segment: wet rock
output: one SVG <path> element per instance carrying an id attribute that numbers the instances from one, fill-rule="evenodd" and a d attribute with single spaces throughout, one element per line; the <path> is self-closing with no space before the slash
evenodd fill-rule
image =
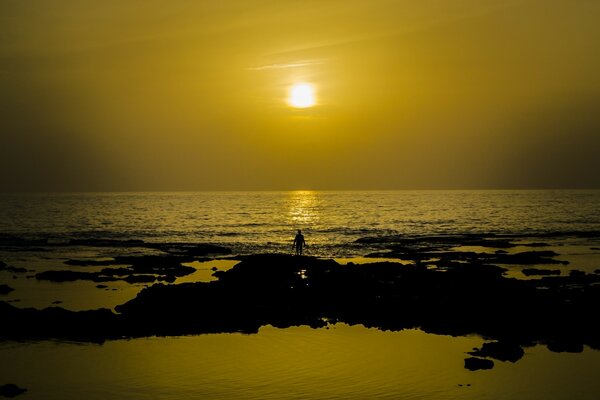
<path id="1" fill-rule="evenodd" d="M 586 274 L 584 271 L 578 270 L 572 270 L 570 271 L 569 272 L 569 276 L 573 278 L 582 278 L 586 276 Z"/>
<path id="2" fill-rule="evenodd" d="M 519 359 L 521 347 L 533 343 L 557 345 L 563 343 L 597 344 L 600 330 L 594 316 L 600 303 L 600 276 L 590 274 L 582 278 L 566 276 L 549 276 L 533 280 L 510 279 L 503 276 L 504 268 L 480 262 L 440 260 L 435 270 L 418 263 L 407 265 L 389 262 L 376 262 L 369 264 L 341 265 L 333 260 L 270 254 L 239 257 L 240 262 L 231 269 L 214 273 L 218 280 L 208 282 L 173 284 L 157 283 L 143 290 L 133 299 L 116 307 L 117 314 L 107 311 L 74 312 L 55 307 L 42 310 L 22 309 L 0 302 L 0 338 L 17 338 L 21 339 L 52 338 L 95 341 L 113 338 L 235 332 L 255 333 L 263 326 L 287 327 L 301 325 L 319 327 L 335 322 L 393 331 L 418 328 L 426 332 L 447 335 L 479 335 L 501 344 L 484 344 L 475 358 L 488 357 L 509 361 Z M 165 272 L 160 274 L 137 274 L 152 279 L 172 279 L 177 276 Z"/>
<path id="3" fill-rule="evenodd" d="M 131 239 L 127 240 L 107 239 L 71 239 L 67 244 L 77 246 L 102 247 L 116 247 L 114 248 L 123 247 L 145 247 L 146 243 L 141 240 Z"/>
<path id="4" fill-rule="evenodd" d="M 547 348 L 551 351 L 557 353 L 564 353 L 562 352 L 571 353 L 582 353 L 584 349 L 583 343 L 577 341 L 565 339 L 566 340 L 553 341 L 547 344 Z"/>
<path id="5" fill-rule="evenodd" d="M 9 293 L 13 291 L 15 290 L 13 288 L 9 286 L 4 284 L 0 284 L 0 295 L 4 295 Z"/>
<path id="6" fill-rule="evenodd" d="M 513 363 L 521 359 L 525 355 L 523 350 L 518 344 L 506 342 L 498 341 L 500 342 L 492 342 L 484 343 L 481 348 L 469 353 L 471 355 L 478 357 L 487 357 L 502 361 L 509 361 Z"/>
<path id="7" fill-rule="evenodd" d="M 133 270 L 129 268 L 105 268 L 100 271 L 101 276 L 102 275 L 111 276 L 127 276 L 133 273 Z"/>
<path id="8" fill-rule="evenodd" d="M 84 260 L 70 259 L 64 262 L 64 263 L 68 265 L 75 266 L 105 266 L 116 265 L 117 263 L 114 259 L 108 260 Z"/>
<path id="9" fill-rule="evenodd" d="M 522 272 L 525 276 L 541 276 L 556 275 L 560 275 L 562 271 L 558 270 L 541 269 L 533 268 L 526 268 L 522 270 Z"/>
<path id="10" fill-rule="evenodd" d="M 5 271 L 13 273 L 24 273 L 28 272 L 28 270 L 24 268 L 18 267 L 9 266 L 1 262 L 0 263 L 0 271 Z"/>
<path id="11" fill-rule="evenodd" d="M 568 261 L 557 260 L 552 258 L 559 255 L 558 253 L 551 251 L 528 251 L 519 253 L 499 255 L 495 258 L 489 259 L 487 262 L 505 264 L 520 264 L 524 265 L 537 264 L 556 264 L 569 265 Z"/>
<path id="12" fill-rule="evenodd" d="M 100 274 L 91 272 L 70 271 L 62 270 L 52 270 L 38 273 L 35 276 L 36 279 L 41 280 L 48 280 L 54 282 L 66 282 L 80 280 L 90 280 L 96 282 L 104 282 L 117 280 L 113 277 L 101 276 Z"/>
<path id="13" fill-rule="evenodd" d="M 81 280 L 89 280 L 95 282 L 110 282 L 120 280 L 130 283 L 150 283 L 156 281 L 158 276 L 162 281 L 173 282 L 179 277 L 188 275 L 196 271 L 195 268 L 181 265 L 182 257 L 166 256 L 127 256 L 122 259 L 116 258 L 117 263 L 127 264 L 131 264 L 131 267 L 109 268 L 104 268 L 99 272 L 90 272 L 59 270 L 44 271 L 35 275 L 36 279 L 41 280 L 48 280 L 56 282 L 63 282 Z"/>
<path id="14" fill-rule="evenodd" d="M 158 278 L 154 275 L 133 275 L 133 274 L 128 276 L 123 279 L 125 282 L 132 283 L 151 283 L 156 281 L 157 279 Z"/>
<path id="15" fill-rule="evenodd" d="M 471 371 L 482 370 L 488 370 L 494 368 L 494 362 L 491 360 L 481 358 L 473 357 L 469 357 L 464 360 L 464 368 Z"/>
<path id="16" fill-rule="evenodd" d="M 177 277 L 173 275 L 163 275 L 165 276 L 160 276 L 156 279 L 161 282 L 165 282 L 172 283 L 176 281 Z"/>
<path id="17" fill-rule="evenodd" d="M 18 386 L 14 384 L 5 384 L 0 386 L 0 396 L 11 398 L 15 397 L 24 393 L 28 390 L 24 388 L 21 388 Z"/>

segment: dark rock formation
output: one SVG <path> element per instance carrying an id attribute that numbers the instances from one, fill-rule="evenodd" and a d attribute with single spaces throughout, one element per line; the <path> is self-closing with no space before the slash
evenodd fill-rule
<path id="1" fill-rule="evenodd" d="M 9 286 L 4 284 L 0 284 L 0 295 L 8 294 L 9 293 L 15 290 Z"/>
<path id="2" fill-rule="evenodd" d="M 55 282 L 64 282 L 80 280 L 90 280 L 96 282 L 101 282 L 114 281 L 118 279 L 108 276 L 103 276 L 99 273 L 87 272 L 74 271 L 62 270 L 51 270 L 38 273 L 35 276 L 36 279 L 41 280 L 47 280 Z"/>
<path id="3" fill-rule="evenodd" d="M 116 265 L 118 264 L 114 259 L 110 260 L 85 260 L 69 259 L 64 262 L 65 264 L 73 266 L 107 266 Z"/>
<path id="4" fill-rule="evenodd" d="M 0 261 L 0 271 L 5 271 L 13 273 L 23 273 L 28 272 L 28 270 L 24 268 L 18 267 L 9 266 L 4 263 Z"/>
<path id="5" fill-rule="evenodd" d="M 572 338 L 565 338 L 563 339 L 555 340 L 548 343 L 547 347 L 549 351 L 560 353 L 564 352 L 571 353 L 579 353 L 583 352 L 584 348 L 582 341 L 575 340 Z"/>
<path id="6" fill-rule="evenodd" d="M 464 360 L 464 368 L 472 371 L 481 370 L 486 370 L 494 368 L 494 362 L 491 360 L 473 357 L 469 357 Z"/>
<path id="7" fill-rule="evenodd" d="M 22 309 L 0 302 L 0 338 L 13 339 L 65 338 L 72 340 L 100 341 L 113 338 L 165 335 L 177 335 L 216 332 L 257 332 L 260 327 L 269 324 L 279 328 L 300 325 L 319 327 L 338 322 L 387 330 L 419 328 L 425 332 L 455 336 L 476 334 L 498 342 L 484 344 L 474 355 L 515 362 L 523 356 L 521 347 L 538 343 L 547 345 L 554 351 L 580 348 L 584 345 L 600 348 L 600 327 L 595 318 L 600 300 L 600 276 L 593 274 L 550 277 L 528 280 L 511 279 L 503 276 L 505 269 L 484 263 L 468 261 L 445 261 L 432 268 L 418 262 L 412 265 L 384 262 L 360 265 L 340 265 L 332 260 L 271 254 L 239 257 L 240 263 L 229 270 L 213 272 L 218 281 L 169 285 L 158 283 L 142 290 L 135 298 L 115 308 L 117 313 L 106 310 L 75 312 L 60 308 Z M 134 263 L 130 269 L 140 271 L 157 271 L 157 258 L 145 258 L 143 263 Z M 490 365 L 491 360 L 478 361 L 469 361 L 469 366 Z M 149 279 L 156 279 L 156 275 L 139 273 Z"/>
<path id="8" fill-rule="evenodd" d="M 80 280 L 88 280 L 99 283 L 121 280 L 130 283 L 150 283 L 158 280 L 168 282 L 173 282 L 179 277 L 188 275 L 196 271 L 195 268 L 181 265 L 182 262 L 190 262 L 193 258 L 167 255 L 165 256 L 132 256 L 116 257 L 112 264 L 121 264 L 130 265 L 129 267 L 111 268 L 104 268 L 99 272 L 87 272 L 63 270 L 54 270 L 41 272 L 35 275 L 36 279 L 41 280 L 48 280 L 56 282 L 60 282 Z M 86 265 L 105 265 L 103 261 L 98 264 L 89 264 L 89 261 L 85 261 Z M 80 266 L 83 263 L 77 262 Z"/>
<path id="9" fill-rule="evenodd" d="M 558 270 L 541 269 L 533 268 L 526 268 L 522 270 L 522 272 L 525 276 L 541 276 L 556 275 L 560 275 L 562 271 Z"/>
<path id="10" fill-rule="evenodd" d="M 28 390 L 27 389 L 21 388 L 14 384 L 5 384 L 0 386 L 0 396 L 6 397 L 8 398 L 12 398 L 24 393 Z"/>
<path id="11" fill-rule="evenodd" d="M 506 361 L 515 362 L 521 359 L 524 355 L 524 351 L 518 344 L 505 342 L 490 342 L 488 343 L 484 343 L 481 348 L 469 353 L 474 356 L 481 357 L 487 357 L 502 361 Z"/>

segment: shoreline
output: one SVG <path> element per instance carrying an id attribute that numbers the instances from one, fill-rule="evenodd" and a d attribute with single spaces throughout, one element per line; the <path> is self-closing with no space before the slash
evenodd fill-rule
<path id="1" fill-rule="evenodd" d="M 456 243 L 409 242 L 392 244 L 385 255 L 401 258 L 409 263 L 381 261 L 371 255 L 371 263 L 361 264 L 350 261 L 343 265 L 332 259 L 280 254 L 228 255 L 228 249 L 205 245 L 161 247 L 162 255 L 141 255 L 101 260 L 69 260 L 65 265 L 100 268 L 97 272 L 51 271 L 36 273 L 36 279 L 57 281 L 90 280 L 95 283 L 120 281 L 151 284 L 133 298 L 115 307 L 115 311 L 104 309 L 73 311 L 57 306 L 40 309 L 17 307 L 4 301 L 0 302 L 0 317 L 5 322 L 0 330 L 2 340 L 42 340 L 53 339 L 100 343 L 106 340 L 154 336 L 170 336 L 238 332 L 251 334 L 268 325 L 281 328 L 303 325 L 315 328 L 328 326 L 337 322 L 391 331 L 419 329 L 427 333 L 455 336 L 477 335 L 489 341 L 465 361 L 465 369 L 491 369 L 494 360 L 517 362 L 524 355 L 523 348 L 539 344 L 546 345 L 550 351 L 582 352 L 584 346 L 600 350 L 600 329 L 592 319 L 600 300 L 600 272 L 573 271 L 568 275 L 553 276 L 554 270 L 528 268 L 533 275 L 528 281 L 506 276 L 507 269 L 494 264 L 554 265 L 560 273 L 565 262 L 558 259 L 559 254 L 545 250 L 533 250 L 513 253 L 503 250 L 515 245 L 504 240 L 484 241 L 480 239 L 461 244 L 497 246 L 495 252 L 452 251 L 447 247 Z M 232 261 L 229 269 L 214 269 L 211 282 L 174 282 L 197 271 L 189 263 L 216 259 Z"/>

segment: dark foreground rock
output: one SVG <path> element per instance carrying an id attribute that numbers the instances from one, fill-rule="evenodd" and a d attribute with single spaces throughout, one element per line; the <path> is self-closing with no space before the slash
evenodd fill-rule
<path id="1" fill-rule="evenodd" d="M 580 348 L 584 345 L 600 349 L 600 326 L 595 318 L 600 300 L 600 276 L 593 274 L 551 277 L 528 280 L 511 279 L 503 276 L 504 269 L 496 266 L 469 262 L 448 262 L 433 269 L 423 264 L 403 265 L 398 263 L 382 262 L 360 265 L 341 265 L 332 260 L 282 255 L 256 255 L 240 257 L 240 263 L 228 271 L 215 271 L 216 281 L 173 285 L 158 283 L 141 291 L 137 297 L 117 307 L 115 312 L 105 309 L 75 312 L 56 307 L 39 310 L 18 308 L 0 301 L 0 338 L 18 340 L 48 338 L 94 341 L 127 337 L 184 335 L 217 332 L 256 333 L 261 326 L 287 327 L 301 325 L 320 327 L 336 322 L 394 331 L 417 328 L 430 333 L 449 335 L 479 335 L 495 342 L 485 344 L 475 355 L 514 362 L 523 356 L 522 347 L 545 343 L 553 352 Z M 483 359 L 486 366 L 491 361 Z"/>
<path id="2" fill-rule="evenodd" d="M 8 398 L 12 398 L 24 393 L 28 390 L 27 389 L 21 388 L 14 384 L 3 384 L 5 385 L 0 385 L 0 396 L 6 397 Z"/>

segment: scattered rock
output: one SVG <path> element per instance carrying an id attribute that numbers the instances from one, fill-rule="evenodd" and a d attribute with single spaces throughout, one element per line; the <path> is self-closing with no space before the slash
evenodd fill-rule
<path id="1" fill-rule="evenodd" d="M 103 284 L 100 284 L 96 285 L 96 288 L 100 289 L 104 289 L 108 287 L 108 286 Z"/>
<path id="2" fill-rule="evenodd" d="M 27 389 L 21 388 L 14 384 L 5 384 L 0 386 L 0 396 L 11 398 L 15 397 L 24 393 L 28 390 Z"/>
<path id="3" fill-rule="evenodd" d="M 106 276 L 102 276 L 101 274 L 92 272 L 69 271 L 65 270 L 51 270 L 38 273 L 35 276 L 36 279 L 41 280 L 47 280 L 55 282 L 64 282 L 80 280 L 90 280 L 96 282 L 102 282 L 113 281 L 117 278 Z"/>
<path id="4" fill-rule="evenodd" d="M 558 353 L 564 353 L 562 352 L 571 353 L 583 353 L 584 347 L 582 343 L 578 341 L 566 340 L 561 340 L 559 341 L 553 341 L 547 345 L 548 350 Z"/>
<path id="5" fill-rule="evenodd" d="M 8 294 L 9 293 L 15 290 L 9 286 L 4 284 L 0 284 L 0 295 Z"/>
<path id="6" fill-rule="evenodd" d="M 3 263 L 1 264 L 0 265 L 0 271 L 5 271 L 13 273 L 24 273 L 28 272 L 28 270 L 24 268 L 18 267 L 9 266 Z"/>
<path id="7" fill-rule="evenodd" d="M 487 357 L 502 361 L 509 361 L 513 363 L 521 359 L 524 355 L 524 351 L 518 344 L 499 341 L 497 342 L 492 342 L 484 343 L 481 348 L 469 353 L 471 355 L 479 357 Z"/>
<path id="8" fill-rule="evenodd" d="M 51 303 L 53 304 L 61 304 L 64 302 L 60 300 L 56 300 Z"/>
<path id="9" fill-rule="evenodd" d="M 123 280 L 129 283 L 151 283 L 156 281 L 157 277 L 153 275 L 130 275 L 126 277 Z"/>
<path id="10" fill-rule="evenodd" d="M 526 268 L 522 270 L 522 272 L 525 276 L 541 276 L 556 275 L 560 275 L 562 271 L 558 270 L 541 269 L 533 268 Z"/>
<path id="11" fill-rule="evenodd" d="M 578 270 L 572 270 L 569 272 L 569 276 L 573 278 L 581 278 L 586 276 L 586 274 L 584 271 Z"/>
<path id="12" fill-rule="evenodd" d="M 70 259 L 64 262 L 64 263 L 68 265 L 75 266 L 108 266 L 118 264 L 114 259 L 108 260 L 82 260 Z"/>
<path id="13" fill-rule="evenodd" d="M 16 307 L 0 301 L 0 339 L 16 339 L 20 340 L 52 338 L 87 341 L 101 341 L 114 338 L 236 332 L 255 333 L 263 326 L 286 327 L 302 325 L 320 328 L 335 322 L 393 331 L 417 328 L 429 333 L 457 336 L 480 335 L 496 342 L 484 344 L 464 366 L 468 369 L 486 369 L 494 365 L 487 357 L 514 362 L 522 356 L 522 346 L 534 343 L 547 344 L 552 351 L 579 350 L 585 345 L 599 346 L 600 328 L 594 317 L 600 304 L 599 275 L 569 276 L 547 276 L 540 279 L 522 280 L 507 278 L 502 275 L 506 269 L 480 261 L 482 257 L 499 257 L 493 253 L 484 256 L 465 253 L 463 261 L 441 256 L 436 269 L 428 269 L 425 263 L 403 264 L 388 262 L 376 262 L 369 264 L 341 265 L 333 260 L 275 254 L 240 256 L 238 264 L 226 271 L 215 271 L 216 281 L 172 284 L 157 283 L 143 290 L 133 299 L 114 308 L 118 313 L 103 309 L 77 312 L 53 306 L 42 310 Z M 176 279 L 182 257 L 160 257 L 132 263 L 125 278 L 135 282 Z M 87 277 L 117 278 L 90 272 L 76 272 Z"/>
<path id="14" fill-rule="evenodd" d="M 494 362 L 491 360 L 481 358 L 473 357 L 469 357 L 464 360 L 464 368 L 471 371 L 482 370 L 488 370 L 494 368 Z"/>

